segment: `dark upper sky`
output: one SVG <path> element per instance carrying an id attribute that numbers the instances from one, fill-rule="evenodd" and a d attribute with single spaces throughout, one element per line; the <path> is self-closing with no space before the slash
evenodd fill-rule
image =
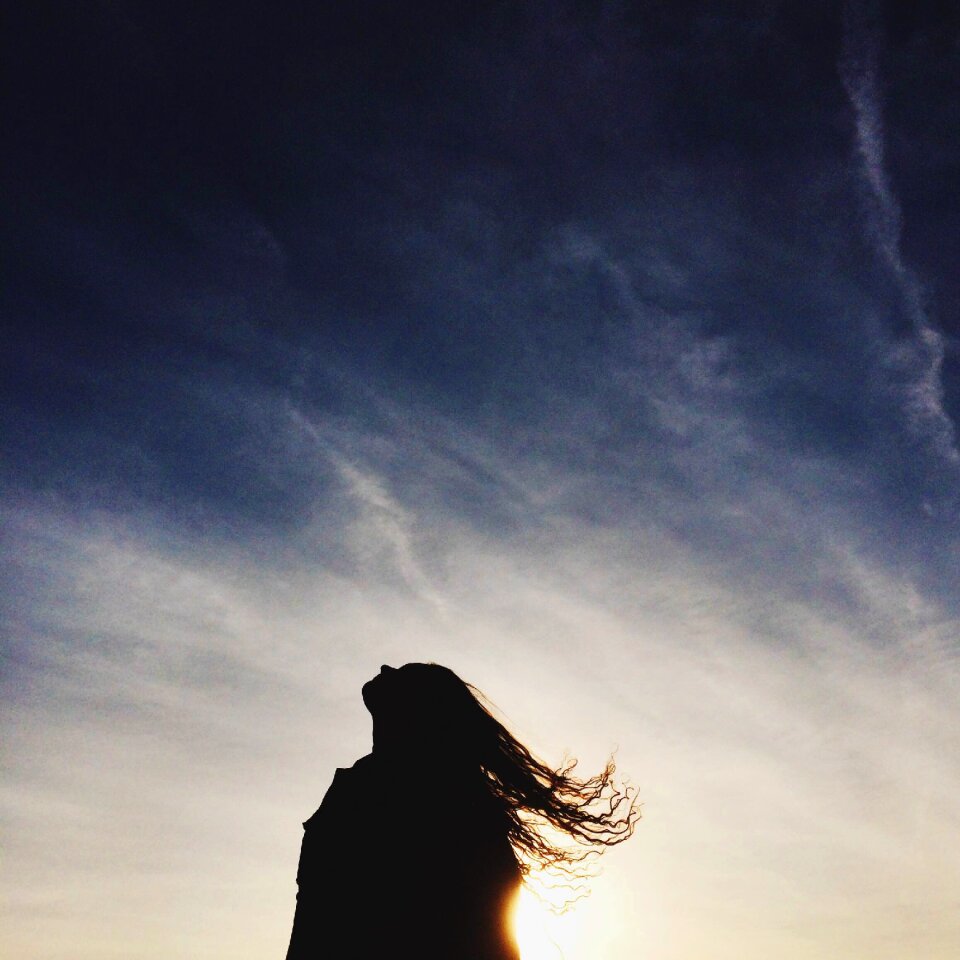
<path id="1" fill-rule="evenodd" d="M 287 436 L 290 406 L 372 437 L 392 434 L 383 400 L 481 436 L 501 457 L 528 459 L 580 480 L 548 510 L 628 524 L 667 514 L 653 487 L 684 504 L 685 535 L 725 552 L 740 535 L 721 524 L 708 498 L 736 499 L 745 475 L 805 501 L 838 497 L 865 539 L 896 547 L 941 582 L 956 536 L 959 289 L 958 253 L 958 21 L 954 4 L 755 3 L 205 4 L 98 3 L 77 6 L 21 4 L 7 32 L 3 234 L 6 250 L 2 397 L 6 490 L 18 496 L 53 495 L 111 510 L 152 510 L 213 537 L 284 535 L 332 492 L 332 479 Z M 380 463 L 401 499 L 427 497 L 483 527 L 506 532 L 538 518 L 479 471 L 428 492 L 399 454 Z M 738 449 L 697 450 L 699 417 L 721 411 L 742 423 L 749 440 Z M 790 469 L 797 460 L 830 466 L 850 489 Z M 689 423 L 663 415 L 664 395 L 681 392 Z"/>

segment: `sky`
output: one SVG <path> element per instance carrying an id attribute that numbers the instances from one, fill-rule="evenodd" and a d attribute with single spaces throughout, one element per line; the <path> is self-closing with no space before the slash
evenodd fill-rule
<path id="1" fill-rule="evenodd" d="M 611 754 L 644 805 L 634 838 L 605 854 L 590 897 L 559 919 L 528 905 L 524 960 L 884 960 L 956 958 L 960 945 L 960 243 L 960 18 L 953 3 L 764 2 L 223 4 L 108 0 L 82 5 L 21 4 L 5 31 L 0 390 L 2 565 L 1 952 L 12 960 L 283 957 L 290 931 L 301 829 L 334 775 L 371 746 L 359 687 L 385 663 L 437 660 L 483 689 L 518 736 L 554 764 L 570 753 L 591 773 Z"/>

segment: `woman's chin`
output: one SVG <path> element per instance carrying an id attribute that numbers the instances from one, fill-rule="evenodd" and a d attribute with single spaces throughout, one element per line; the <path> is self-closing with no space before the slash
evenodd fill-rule
<path id="1" fill-rule="evenodd" d="M 377 699 L 376 687 L 379 679 L 379 675 L 364 683 L 362 687 L 361 692 L 362 699 L 367 709 L 372 711 L 373 706 Z"/>

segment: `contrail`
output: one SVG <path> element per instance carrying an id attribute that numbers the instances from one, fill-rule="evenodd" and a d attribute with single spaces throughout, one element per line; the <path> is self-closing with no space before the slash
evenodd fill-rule
<path id="1" fill-rule="evenodd" d="M 885 168 L 884 155 L 885 140 L 881 98 L 878 80 L 878 39 L 871 12 L 862 3 L 850 2 L 845 7 L 843 52 L 840 64 L 840 74 L 855 117 L 857 152 L 866 189 L 868 228 L 878 254 L 890 270 L 902 295 L 915 335 L 913 341 L 898 348 L 891 358 L 893 365 L 909 378 L 903 388 L 905 410 L 909 425 L 918 435 L 928 437 L 933 448 L 950 463 L 960 465 L 960 452 L 957 448 L 955 427 L 945 408 L 942 372 L 945 352 L 944 337 L 930 320 L 924 302 L 924 290 L 916 274 L 904 261 L 901 249 L 902 213 Z"/>

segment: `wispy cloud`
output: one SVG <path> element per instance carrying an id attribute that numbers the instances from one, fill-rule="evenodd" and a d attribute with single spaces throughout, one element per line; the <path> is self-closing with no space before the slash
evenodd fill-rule
<path id="1" fill-rule="evenodd" d="M 330 460 L 357 508 L 350 530 L 352 548 L 363 569 L 369 569 L 373 558 L 386 552 L 388 564 L 397 572 L 408 587 L 440 612 L 444 610 L 444 602 L 432 584 L 417 555 L 413 534 L 417 519 L 389 493 L 382 478 L 351 461 L 344 453 L 336 449 L 335 442 L 298 410 L 290 406 L 289 413 L 295 427 L 308 435 L 317 446 L 319 453 Z"/>
<path id="2" fill-rule="evenodd" d="M 945 354 L 944 338 L 928 314 L 923 286 L 917 274 L 904 259 L 901 247 L 902 213 L 886 168 L 882 94 L 879 76 L 880 39 L 870 6 L 860 0 L 850 0 L 845 7 L 844 53 L 840 65 L 841 78 L 854 113 L 857 151 L 866 192 L 867 221 L 870 234 L 879 255 L 888 268 L 901 296 L 905 312 L 913 328 L 914 340 L 897 345 L 890 354 L 890 366 L 904 381 L 901 388 L 907 420 L 918 435 L 926 437 L 939 455 L 952 464 L 960 465 L 955 426 L 944 405 L 943 366 Z"/>

